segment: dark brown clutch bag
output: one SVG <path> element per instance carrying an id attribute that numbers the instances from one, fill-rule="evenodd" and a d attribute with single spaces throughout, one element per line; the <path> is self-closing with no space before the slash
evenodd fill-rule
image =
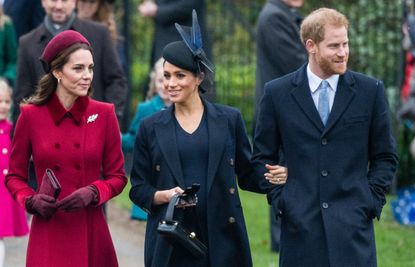
<path id="1" fill-rule="evenodd" d="M 53 171 L 51 169 L 47 168 L 43 176 L 39 189 L 38 193 L 45 194 L 53 197 L 56 199 L 59 195 L 61 191 L 61 186 Z"/>

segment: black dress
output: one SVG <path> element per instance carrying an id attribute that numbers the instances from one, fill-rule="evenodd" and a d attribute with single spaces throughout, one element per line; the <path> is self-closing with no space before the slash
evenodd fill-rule
<path id="1" fill-rule="evenodd" d="M 198 239 L 208 246 L 207 239 L 206 211 L 207 199 L 206 184 L 207 176 L 209 143 L 208 140 L 208 128 L 207 124 L 206 113 L 204 113 L 201 121 L 197 129 L 191 134 L 182 129 L 177 120 L 175 122 L 176 140 L 182 168 L 186 187 L 190 187 L 194 183 L 200 184 L 200 188 L 197 194 L 198 198 L 198 202 L 195 208 L 183 210 L 179 216 L 182 216 L 182 222 L 184 227 L 191 231 L 195 232 Z M 174 248 L 170 259 L 169 266 L 183 267 L 187 266 L 191 267 L 198 266 L 198 267 L 209 266 L 209 261 L 208 256 L 204 259 L 195 259 L 187 252 L 180 248 Z"/>

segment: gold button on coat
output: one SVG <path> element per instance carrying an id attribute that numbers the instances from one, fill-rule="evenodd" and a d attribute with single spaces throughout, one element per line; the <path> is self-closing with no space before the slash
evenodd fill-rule
<path id="1" fill-rule="evenodd" d="M 234 194 L 236 190 L 234 189 L 236 188 L 232 187 L 229 189 L 230 194 Z"/>
<path id="2" fill-rule="evenodd" d="M 155 167 L 156 171 L 160 172 L 160 165 L 156 165 Z"/>
<path id="3" fill-rule="evenodd" d="M 228 223 L 235 223 L 235 218 L 233 217 L 229 217 L 228 221 L 230 222 Z"/>

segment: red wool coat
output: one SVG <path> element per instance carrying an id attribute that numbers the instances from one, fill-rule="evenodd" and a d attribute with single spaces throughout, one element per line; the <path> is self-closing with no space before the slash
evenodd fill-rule
<path id="1" fill-rule="evenodd" d="M 95 101 L 87 97 L 79 97 L 69 112 L 64 109 L 55 94 L 48 103 L 40 106 L 32 105 L 23 106 L 16 126 L 10 161 L 9 172 L 6 178 L 6 185 L 15 199 L 24 207 L 25 198 L 35 193 L 27 184 L 27 174 L 29 159 L 33 157 L 38 185 L 47 167 L 53 169 L 63 188 L 57 200 L 62 199 L 77 189 L 89 185 L 95 185 L 99 192 L 99 201 L 98 205 L 74 212 L 67 212 L 59 211 L 49 219 L 45 219 L 35 216 L 32 221 L 27 254 L 27 266 L 40 267 L 66 267 L 111 267 L 118 266 L 117 260 L 107 224 L 103 215 L 101 204 L 107 201 L 121 192 L 126 184 L 127 180 L 124 172 L 119 129 L 113 105 Z M 102 179 L 99 178 L 102 170 Z"/>

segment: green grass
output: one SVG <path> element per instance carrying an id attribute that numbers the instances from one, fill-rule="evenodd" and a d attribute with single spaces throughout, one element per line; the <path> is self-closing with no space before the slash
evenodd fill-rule
<path id="1" fill-rule="evenodd" d="M 415 259 L 413 251 L 415 247 L 415 227 L 409 227 L 400 225 L 393 219 L 390 206 L 390 201 L 394 198 L 389 196 L 388 202 L 384 208 L 382 215 L 381 221 L 376 221 L 375 224 L 378 264 L 379 267 L 406 267 L 415 266 Z M 269 220 L 269 208 L 265 195 L 256 194 L 240 190 L 241 200 L 243 205 L 254 265 L 256 267 L 278 267 L 278 254 L 271 252 L 270 247 Z M 120 196 L 117 197 L 115 201 L 124 208 L 130 209 L 131 203 L 128 198 L 129 184 Z"/>

